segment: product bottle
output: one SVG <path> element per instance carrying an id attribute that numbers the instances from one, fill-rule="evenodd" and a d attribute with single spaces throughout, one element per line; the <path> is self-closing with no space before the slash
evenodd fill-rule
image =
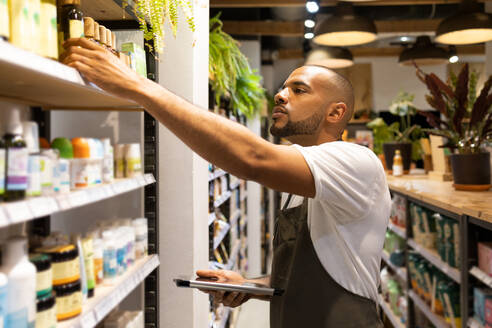
<path id="1" fill-rule="evenodd" d="M 104 276 L 103 265 L 103 240 L 98 236 L 94 236 L 93 243 L 93 249 L 94 271 L 94 275 L 96 284 L 101 284 L 103 281 Z"/>
<path id="2" fill-rule="evenodd" d="M 56 0 L 41 0 L 41 38 L 40 36 L 41 44 L 41 54 L 42 56 L 56 60 L 58 59 L 58 42 L 57 19 L 57 13 Z"/>
<path id="3" fill-rule="evenodd" d="M 27 50 L 31 50 L 30 38 L 31 26 L 30 22 L 29 9 L 29 0 L 9 0 L 10 18 L 10 42 L 16 46 Z"/>
<path id="4" fill-rule="evenodd" d="M 118 270 L 117 261 L 117 250 L 115 238 L 113 231 L 107 230 L 103 232 L 104 251 L 103 252 L 103 260 L 104 280 L 111 281 L 117 274 L 117 268 Z"/>
<path id="5" fill-rule="evenodd" d="M 133 177 L 142 173 L 141 156 L 140 148 L 140 144 L 136 143 L 126 145 L 125 158 L 125 164 L 126 162 L 125 171 L 125 177 Z"/>
<path id="6" fill-rule="evenodd" d="M 0 140 L 0 201 L 2 201 L 4 196 L 5 190 L 5 179 L 6 159 L 6 155 L 5 144 L 1 138 Z"/>
<path id="7" fill-rule="evenodd" d="M 9 124 L 7 128 L 7 132 L 4 136 L 4 140 L 6 148 L 6 186 L 4 196 L 5 201 L 13 201 L 25 198 L 27 186 L 28 149 L 26 148 L 26 144 L 22 136 L 23 130 L 20 120 L 20 114 L 18 109 L 14 109 L 11 114 Z"/>
<path id="8" fill-rule="evenodd" d="M 94 41 L 99 45 L 101 45 L 100 38 L 100 33 L 99 26 L 98 22 L 94 21 L 94 33 L 93 31 L 94 37 Z"/>
<path id="9" fill-rule="evenodd" d="M 8 0 L 0 0 L 0 40 L 8 40 L 10 36 L 9 17 L 9 13 Z"/>
<path id="10" fill-rule="evenodd" d="M 95 22 L 93 18 L 89 17 L 85 17 L 84 20 L 84 37 L 93 42 L 95 42 L 94 33 L 94 26 Z"/>
<path id="11" fill-rule="evenodd" d="M 2 255 L 2 266 L 1 271 L 7 275 L 8 281 L 7 302 L 5 328 L 33 327 L 36 313 L 36 267 L 28 260 L 27 251 L 27 240 L 22 237 L 10 238 L 3 246 Z"/>
<path id="12" fill-rule="evenodd" d="M 71 189 L 81 188 L 85 188 L 89 185 L 90 155 L 89 145 L 86 138 L 73 138 L 72 142 L 74 157 L 71 168 Z"/>
<path id="13" fill-rule="evenodd" d="M 6 274 L 2 272 L 0 272 L 0 325 L 1 327 L 5 327 L 5 322 L 7 306 L 7 301 L 8 283 L 8 279 Z"/>
<path id="14" fill-rule="evenodd" d="M 401 155 L 400 150 L 396 150 L 395 153 L 393 160 L 393 166 L 392 168 L 394 177 L 395 176 L 402 176 L 403 174 L 403 166 L 402 159 Z"/>
<path id="15" fill-rule="evenodd" d="M 71 142 L 66 138 L 57 138 L 52 141 L 51 148 L 58 150 L 59 154 L 58 167 L 58 172 L 57 170 L 59 181 L 58 179 L 57 184 L 55 187 L 56 191 L 63 194 L 70 192 L 71 179 L 70 175 L 70 171 L 71 165 L 73 158 L 73 148 Z"/>
<path id="16" fill-rule="evenodd" d="M 125 145 L 123 144 L 117 144 L 114 149 L 114 153 L 115 161 L 114 159 L 115 178 L 120 179 L 125 177 Z"/>
<path id="17" fill-rule="evenodd" d="M 29 34 L 30 40 L 30 50 L 37 54 L 42 55 L 41 46 L 41 0 L 29 0 L 29 7 L 30 36 Z"/>
<path id="18" fill-rule="evenodd" d="M 84 37 L 84 31 L 83 14 L 80 10 L 80 0 L 62 0 L 61 26 L 63 34 L 63 41 L 72 38 L 79 38 Z"/>
<path id="19" fill-rule="evenodd" d="M 81 240 L 82 243 L 84 262 L 86 272 L 87 284 L 87 289 L 88 297 L 90 298 L 94 296 L 95 283 L 94 266 L 94 259 L 93 240 L 90 236 Z"/>
<path id="20" fill-rule="evenodd" d="M 28 161 L 28 179 L 26 194 L 28 196 L 41 196 L 41 166 L 39 144 L 39 139 L 38 126 L 36 122 L 27 122 L 23 122 L 23 136 L 26 143 L 29 154 Z"/>
<path id="21" fill-rule="evenodd" d="M 117 57 L 118 55 L 116 39 L 116 34 L 113 32 L 111 32 L 112 40 L 112 48 L 113 52 Z"/>
<path id="22" fill-rule="evenodd" d="M 99 30 L 100 42 L 102 46 L 106 49 L 108 49 L 107 44 L 107 36 L 106 27 L 102 25 L 99 25 Z"/>
<path id="23" fill-rule="evenodd" d="M 116 53 L 114 49 L 113 40 L 113 34 L 111 30 L 107 28 L 106 29 L 106 42 L 108 50 L 115 55 L 116 55 Z"/>
<path id="24" fill-rule="evenodd" d="M 103 182 L 106 183 L 111 183 L 114 179 L 114 159 L 113 148 L 111 145 L 109 137 L 102 140 L 104 148 L 103 170 Z"/>
<path id="25" fill-rule="evenodd" d="M 77 247 L 79 255 L 80 280 L 81 284 L 81 289 L 83 297 L 83 301 L 87 300 L 88 293 L 87 284 L 87 280 L 84 254 L 82 246 L 81 238 L 80 234 L 74 234 L 71 239 L 72 243 Z"/>

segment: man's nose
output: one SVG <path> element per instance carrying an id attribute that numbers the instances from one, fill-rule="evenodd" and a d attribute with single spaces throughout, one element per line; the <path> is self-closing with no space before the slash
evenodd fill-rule
<path id="1" fill-rule="evenodd" d="M 284 90 L 282 90 L 276 94 L 274 98 L 275 104 L 283 104 L 287 103 L 287 98 L 285 94 Z"/>

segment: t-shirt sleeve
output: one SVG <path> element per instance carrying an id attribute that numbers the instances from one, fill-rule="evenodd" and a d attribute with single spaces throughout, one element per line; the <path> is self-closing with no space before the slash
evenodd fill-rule
<path id="1" fill-rule="evenodd" d="M 304 147 L 297 145 L 293 145 L 303 156 L 309 167 L 314 178 L 316 193 L 314 199 L 329 207 L 334 215 L 344 221 L 350 221 L 363 218 L 373 204 L 378 183 L 383 170 L 380 162 L 370 150 L 357 145 L 348 144 L 343 142 L 332 142 L 316 146 Z"/>

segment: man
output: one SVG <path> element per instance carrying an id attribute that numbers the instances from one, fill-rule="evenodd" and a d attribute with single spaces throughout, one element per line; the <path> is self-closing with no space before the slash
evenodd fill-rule
<path id="1" fill-rule="evenodd" d="M 138 76 L 107 51 L 85 39 L 74 39 L 66 42 L 67 51 L 64 62 L 77 69 L 88 79 L 107 91 L 138 103 L 203 158 L 240 178 L 254 181 L 289 195 L 276 222 L 272 276 L 254 281 L 286 290 L 284 295 L 271 298 L 271 328 L 310 327 L 382 327 L 377 314 L 377 288 L 379 281 L 380 256 L 390 211 L 390 198 L 382 165 L 378 159 L 369 149 L 354 144 L 338 141 L 353 112 L 354 100 L 352 87 L 348 81 L 334 72 L 322 67 L 304 66 L 293 71 L 276 97 L 271 134 L 289 139 L 294 146 L 274 145 L 253 134 L 245 127 L 190 104 L 157 84 Z M 219 282 L 245 282 L 244 278 L 232 271 L 197 271 L 198 276 L 217 278 Z M 228 306 L 237 306 L 248 299 L 248 295 L 233 293 L 227 294 L 215 293 L 215 297 Z"/>

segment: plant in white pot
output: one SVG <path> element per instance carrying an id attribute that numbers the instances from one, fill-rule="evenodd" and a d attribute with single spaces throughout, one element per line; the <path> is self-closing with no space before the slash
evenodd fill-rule
<path id="1" fill-rule="evenodd" d="M 486 144 L 492 140 L 492 95 L 491 91 L 492 83 L 492 76 L 488 78 L 479 95 L 476 95 L 476 73 L 469 71 L 468 64 L 465 64 L 457 77 L 451 73 L 449 81 L 445 83 L 433 73 L 427 74 L 417 67 L 417 76 L 426 85 L 431 94 L 426 96 L 428 103 L 434 108 L 440 112 L 440 117 L 428 112 L 418 111 L 425 116 L 432 129 L 426 130 L 431 134 L 445 137 L 447 141 L 443 146 L 449 148 L 452 152 L 450 157 L 455 189 L 460 190 L 488 190 L 491 185 L 491 171 L 489 154 L 485 149 Z"/>

